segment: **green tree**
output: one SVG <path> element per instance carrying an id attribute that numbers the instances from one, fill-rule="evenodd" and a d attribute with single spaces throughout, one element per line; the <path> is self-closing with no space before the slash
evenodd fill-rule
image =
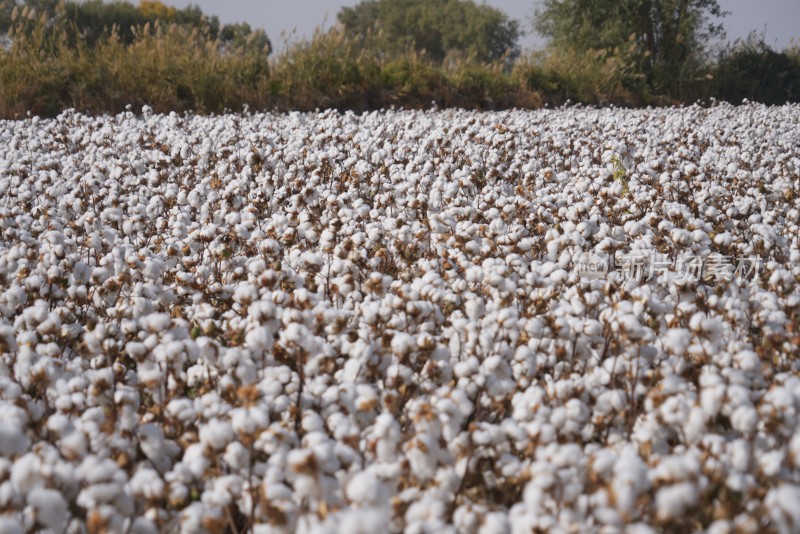
<path id="1" fill-rule="evenodd" d="M 58 24 L 66 30 L 73 45 L 80 41 L 90 47 L 94 46 L 99 39 L 110 36 L 113 30 L 123 44 L 130 44 L 134 41 L 137 29 L 149 23 L 152 27 L 158 21 L 161 25 L 175 24 L 203 30 L 212 39 L 219 39 L 223 48 L 242 48 L 267 53 L 271 50 L 270 42 L 263 30 L 253 30 L 247 23 L 221 25 L 217 17 L 206 17 L 198 6 L 190 5 L 180 10 L 168 6 L 157 0 L 143 0 L 137 5 L 121 0 L 108 1 L 98 0 L 0 0 L 0 29 L 4 34 L 12 26 L 19 29 L 22 21 L 36 20 L 26 25 L 29 31 L 38 23 L 44 22 L 47 27 L 51 28 Z"/>
<path id="2" fill-rule="evenodd" d="M 610 53 L 629 54 L 628 58 L 644 74 L 652 89 L 676 94 L 681 92 L 682 85 L 687 81 L 691 81 L 706 58 L 706 45 L 711 39 L 724 37 L 724 30 L 718 19 L 726 15 L 716 0 L 542 0 L 536 12 L 534 27 L 542 35 L 550 40 L 550 45 L 560 49 L 591 50 L 605 50 Z"/>
<path id="3" fill-rule="evenodd" d="M 714 73 L 714 95 L 735 104 L 747 99 L 773 105 L 779 105 L 800 100 L 800 48 L 790 48 L 780 52 L 773 49 L 766 43 L 763 35 L 752 33 L 748 38 L 728 46 L 720 52 Z"/>
<path id="4" fill-rule="evenodd" d="M 517 41 L 520 34 L 518 21 L 510 20 L 502 11 L 483 4 L 479 5 L 470 0 L 365 0 L 353 7 L 345 7 L 339 12 L 337 17 L 348 36 L 364 40 L 371 39 L 371 43 L 387 53 L 394 53 L 411 48 L 425 52 L 433 61 L 441 62 L 450 52 L 458 52 L 483 62 L 500 60 L 508 55 L 512 57 L 519 53 Z"/>

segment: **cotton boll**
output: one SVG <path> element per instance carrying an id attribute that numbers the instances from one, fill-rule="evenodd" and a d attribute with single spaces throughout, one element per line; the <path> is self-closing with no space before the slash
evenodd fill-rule
<path id="1" fill-rule="evenodd" d="M 793 463 L 795 467 L 800 467 L 800 433 L 795 433 L 792 437 L 790 441 L 787 449 Z"/>
<path id="2" fill-rule="evenodd" d="M 274 339 L 273 333 L 268 327 L 260 326 L 262 327 L 257 327 L 249 331 L 246 336 L 246 342 L 249 347 L 258 353 L 272 350 Z"/>
<path id="3" fill-rule="evenodd" d="M 227 423 L 218 419 L 213 419 L 200 428 L 199 437 L 201 442 L 215 450 L 221 450 L 235 437 L 231 426 Z"/>
<path id="4" fill-rule="evenodd" d="M 4 421 L 0 421 L 0 455 L 6 457 L 13 457 L 21 454 L 27 450 L 29 446 L 29 440 L 20 429 Z"/>
<path id="5" fill-rule="evenodd" d="M 781 484 L 776 488 L 770 489 L 764 501 L 770 517 L 781 534 L 800 531 L 800 507 L 797 506 L 800 501 L 800 486 L 789 484 Z"/>
<path id="6" fill-rule="evenodd" d="M 134 519 L 132 524 L 130 528 L 130 534 L 157 534 L 159 531 L 155 523 L 151 520 L 147 518 L 141 517 Z"/>
<path id="7" fill-rule="evenodd" d="M 759 372 L 761 367 L 761 363 L 756 353 L 752 351 L 748 350 L 746 351 L 742 351 L 736 354 L 734 358 L 740 369 L 745 370 L 743 371 L 754 373 Z"/>
<path id="8" fill-rule="evenodd" d="M 628 526 L 625 531 L 628 534 L 655 534 L 659 531 L 644 523 L 635 523 Z"/>
<path id="9" fill-rule="evenodd" d="M 195 477 L 199 478 L 203 477 L 204 473 L 211 466 L 211 460 L 206 454 L 204 445 L 200 443 L 193 443 L 186 447 L 183 456 L 182 461 L 188 468 Z"/>
<path id="10" fill-rule="evenodd" d="M 43 487 L 44 482 L 41 470 L 42 465 L 39 456 L 33 453 L 27 453 L 15 461 L 11 470 L 11 481 L 17 492 L 21 495 L 25 495 L 34 489 Z"/>
<path id="11" fill-rule="evenodd" d="M 59 447 L 64 457 L 70 460 L 78 460 L 83 458 L 87 454 L 88 446 L 86 435 L 81 431 L 73 431 L 60 439 L 59 443 Z"/>
<path id="12" fill-rule="evenodd" d="M 485 515 L 482 524 L 478 530 L 478 534 L 509 534 L 511 531 L 511 526 L 508 518 L 506 514 L 501 512 L 493 512 Z"/>
<path id="13" fill-rule="evenodd" d="M 389 521 L 390 515 L 387 510 L 383 509 L 369 508 L 362 508 L 357 510 L 348 510 L 339 514 L 337 518 L 339 521 L 336 532 L 343 534 L 369 534 L 385 532 L 389 529 Z"/>
<path id="14" fill-rule="evenodd" d="M 618 458 L 614 466 L 611 488 L 615 496 L 617 508 L 624 518 L 632 518 L 638 497 L 651 486 L 647 477 L 648 470 L 647 466 L 642 460 L 634 447 L 628 446 Z"/>
<path id="15" fill-rule="evenodd" d="M 387 489 L 374 475 L 366 471 L 357 474 L 347 483 L 346 490 L 346 495 L 349 500 L 355 504 L 364 505 L 383 506 L 388 504 L 388 493 Z"/>
<path id="16" fill-rule="evenodd" d="M 698 493 L 695 483 L 687 482 L 682 483 L 666 486 L 658 490 L 655 497 L 655 507 L 658 518 L 663 521 L 678 518 L 687 512 L 688 510 L 697 505 Z"/>
<path id="17" fill-rule="evenodd" d="M 0 516 L 0 532 L 3 532 L 5 534 L 23 534 L 26 532 L 16 518 L 5 516 Z"/>
<path id="18" fill-rule="evenodd" d="M 28 504 L 33 507 L 37 522 L 55 532 L 62 532 L 67 524 L 68 513 L 67 504 L 62 495 L 57 491 L 48 489 L 36 488 L 31 490 L 27 497 Z"/>
<path id="19" fill-rule="evenodd" d="M 749 435 L 755 432 L 758 422 L 758 413 L 753 406 L 740 406 L 735 409 L 730 418 L 731 420 L 731 424 L 735 430 L 744 434 Z"/>
<path id="20" fill-rule="evenodd" d="M 140 426 L 138 431 L 139 435 L 139 441 L 142 451 L 152 462 L 163 470 L 169 469 L 169 460 L 165 455 L 166 449 L 163 431 L 160 427 L 154 424 L 146 424 Z"/>
<path id="21" fill-rule="evenodd" d="M 159 499 L 164 496 L 165 484 L 160 475 L 153 469 L 145 467 L 139 469 L 131 478 L 128 484 L 129 489 L 134 495 L 138 495 L 146 499 L 151 500 Z"/>
<path id="22" fill-rule="evenodd" d="M 671 328 L 663 335 L 662 342 L 664 348 L 674 355 L 684 355 L 691 342 L 691 334 L 688 330 L 681 328 Z"/>

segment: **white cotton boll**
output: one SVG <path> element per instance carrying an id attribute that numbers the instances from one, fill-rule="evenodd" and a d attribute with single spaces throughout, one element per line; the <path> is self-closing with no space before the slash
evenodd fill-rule
<path id="1" fill-rule="evenodd" d="M 128 483 L 128 487 L 133 494 L 151 500 L 159 499 L 164 496 L 165 484 L 160 475 L 155 470 L 148 467 L 139 468 Z"/>
<path id="2" fill-rule="evenodd" d="M 27 453 L 15 461 L 11 470 L 11 481 L 17 492 L 21 495 L 25 495 L 31 490 L 42 487 L 44 483 L 41 471 L 41 461 L 38 455 L 31 453 Z"/>
<path id="3" fill-rule="evenodd" d="M 26 532 L 16 518 L 5 516 L 0 516 L 0 531 L 4 534 L 23 534 Z"/>
<path id="4" fill-rule="evenodd" d="M 355 509 L 347 510 L 338 515 L 339 523 L 336 532 L 339 534 L 372 534 L 388 532 L 390 516 L 388 510 L 384 509 L 369 508 L 365 509 Z"/>
<path id="5" fill-rule="evenodd" d="M 234 433 L 229 423 L 217 419 L 213 419 L 200 428 L 199 435 L 200 442 L 215 450 L 222 450 L 230 441 L 234 439 Z"/>
<path id="6" fill-rule="evenodd" d="M 407 523 L 422 522 L 430 521 L 434 522 L 438 522 L 445 516 L 446 508 L 445 504 L 441 501 L 433 497 L 427 497 L 416 501 L 411 504 L 406 512 L 405 517 Z"/>
<path id="7" fill-rule="evenodd" d="M 649 489 L 650 485 L 648 478 L 648 467 L 641 459 L 635 447 L 628 445 L 621 453 L 614 466 L 614 477 L 610 486 L 616 500 L 616 506 L 623 517 L 628 519 L 632 517 L 636 507 L 636 503 L 641 493 Z"/>
<path id="8" fill-rule="evenodd" d="M 263 326 L 255 327 L 247 333 L 245 340 L 246 344 L 249 348 L 257 353 L 266 352 L 272 350 L 274 343 L 274 336 L 272 330 Z"/>
<path id="9" fill-rule="evenodd" d="M 236 434 L 240 436 L 249 436 L 254 435 L 260 430 L 269 426 L 269 415 L 267 410 L 259 406 L 249 408 L 235 408 L 230 413 L 231 426 Z"/>
<path id="10" fill-rule="evenodd" d="M 48 489 L 37 488 L 30 491 L 27 497 L 27 503 L 33 507 L 37 522 L 55 532 L 63 532 L 67 524 L 68 514 L 67 504 L 60 492 Z"/>
<path id="11" fill-rule="evenodd" d="M 235 289 L 233 297 L 234 301 L 245 307 L 259 298 L 258 290 L 254 284 L 248 283 L 242 283 Z"/>
<path id="12" fill-rule="evenodd" d="M 436 474 L 437 461 L 432 452 L 436 448 L 434 443 L 429 439 L 424 439 L 416 438 L 425 445 L 413 441 L 411 446 L 407 449 L 406 456 L 410 465 L 412 473 L 421 480 L 431 480 Z"/>
<path id="13" fill-rule="evenodd" d="M 698 492 L 694 483 L 687 482 L 671 485 L 660 488 L 656 494 L 655 500 L 655 504 L 657 515 L 661 520 L 667 520 L 679 518 L 698 503 Z"/>
<path id="14" fill-rule="evenodd" d="M 482 524 L 478 530 L 478 534 L 507 534 L 511 532 L 511 526 L 506 513 L 500 512 L 490 512 L 484 516 Z"/>
<path id="15" fill-rule="evenodd" d="M 658 531 L 651 526 L 644 523 L 633 523 L 635 524 L 628 525 L 625 530 L 625 534 L 657 534 Z"/>
<path id="16" fill-rule="evenodd" d="M 189 534 L 207 532 L 203 525 L 206 515 L 202 502 L 194 502 L 180 512 L 180 532 L 183 534 Z"/>
<path id="17" fill-rule="evenodd" d="M 132 524 L 130 528 L 130 534 L 158 534 L 159 531 L 156 525 L 152 520 L 142 517 L 134 519 Z"/>
<path id="18" fill-rule="evenodd" d="M 759 454 L 757 458 L 760 469 L 764 474 L 766 476 L 771 478 L 777 476 L 781 470 L 785 454 L 783 450 L 774 450 L 761 454 Z"/>
<path id="19" fill-rule="evenodd" d="M 140 323 L 142 328 L 148 332 L 157 334 L 166 330 L 171 326 L 171 320 L 168 314 L 160 313 L 155 313 L 140 317 Z"/>
<path id="20" fill-rule="evenodd" d="M 228 466 L 234 470 L 243 471 L 249 467 L 250 463 L 250 452 L 242 443 L 235 441 L 228 444 L 223 455 L 223 459 Z"/>
<path id="21" fill-rule="evenodd" d="M 166 455 L 168 450 L 166 446 L 163 431 L 159 425 L 150 423 L 142 425 L 138 429 L 140 447 L 145 455 L 150 460 L 160 469 L 164 470 L 169 469 L 171 463 L 169 459 Z"/>
<path id="22" fill-rule="evenodd" d="M 29 446 L 29 441 L 20 428 L 16 428 L 15 426 L 4 421 L 0 421 L 0 456 L 10 458 L 21 454 L 27 450 Z"/>
<path id="23" fill-rule="evenodd" d="M 731 424 L 735 430 L 744 434 L 749 435 L 755 432 L 758 422 L 758 413 L 753 406 L 743 405 L 736 408 L 730 418 Z"/>
<path id="24" fill-rule="evenodd" d="M 770 489 L 764 501 L 770 517 L 781 534 L 787 534 L 800 531 L 800 500 L 800 486 L 785 483 L 780 485 L 776 488 Z"/>
<path id="25" fill-rule="evenodd" d="M 416 341 L 413 336 L 402 332 L 395 332 L 391 341 L 391 347 L 393 352 L 399 355 L 408 355 L 416 346 Z"/>
<path id="26" fill-rule="evenodd" d="M 800 433 L 795 432 L 790 441 L 788 447 L 788 451 L 793 462 L 796 467 L 800 467 Z"/>
<path id="27" fill-rule="evenodd" d="M 743 439 L 737 439 L 728 445 L 731 464 L 733 468 L 741 472 L 747 472 L 750 462 L 750 445 Z"/>
<path id="28" fill-rule="evenodd" d="M 666 350 L 675 355 L 684 355 L 691 342 L 692 335 L 687 329 L 681 328 L 671 328 L 666 332 L 662 338 L 662 344 Z"/>
<path id="29" fill-rule="evenodd" d="M 587 336 L 594 339 L 603 334 L 603 326 L 601 322 L 594 319 L 590 319 L 583 322 L 582 333 Z"/>
<path id="30" fill-rule="evenodd" d="M 271 482 L 265 479 L 262 485 L 262 490 L 265 497 L 271 501 L 291 500 L 293 496 L 292 490 L 289 487 L 282 483 L 276 482 Z"/>
<path id="31" fill-rule="evenodd" d="M 707 429 L 706 422 L 706 415 L 704 410 L 698 406 L 693 406 L 690 411 L 689 416 L 686 421 L 684 426 L 684 430 L 688 442 L 692 443 L 701 440 L 705 434 Z"/>
<path id="32" fill-rule="evenodd" d="M 715 521 L 711 523 L 706 531 L 707 534 L 732 534 L 734 531 L 730 521 L 722 519 Z"/>
<path id="33" fill-rule="evenodd" d="M 181 461 L 186 465 L 194 476 L 198 478 L 203 477 L 205 472 L 210 467 L 211 462 L 206 453 L 204 445 L 200 443 L 194 443 L 186 447 Z"/>
<path id="34" fill-rule="evenodd" d="M 738 353 L 734 356 L 734 360 L 742 371 L 755 373 L 760 371 L 761 363 L 757 354 L 753 351 L 749 350 L 745 350 Z"/>
<path id="35" fill-rule="evenodd" d="M 82 459 L 86 454 L 88 449 L 88 445 L 86 437 L 83 431 L 73 431 L 59 440 L 59 447 L 62 453 L 67 459 L 74 460 Z"/>
<path id="36" fill-rule="evenodd" d="M 351 478 L 346 487 L 346 496 L 352 503 L 362 505 L 372 505 L 377 506 L 388 505 L 388 491 L 384 484 L 379 481 L 373 474 L 367 471 L 362 471 Z"/>

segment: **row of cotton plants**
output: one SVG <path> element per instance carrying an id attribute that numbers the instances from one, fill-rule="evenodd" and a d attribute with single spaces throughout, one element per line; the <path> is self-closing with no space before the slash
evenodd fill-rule
<path id="1" fill-rule="evenodd" d="M 800 107 L 721 106 L 638 110 L 574 108 L 536 112 L 392 111 L 360 115 L 331 112 L 308 114 L 153 115 L 148 109 L 99 118 L 68 112 L 52 120 L 0 121 L 0 531 L 73 533 L 464 532 L 799 532 L 800 519 Z"/>

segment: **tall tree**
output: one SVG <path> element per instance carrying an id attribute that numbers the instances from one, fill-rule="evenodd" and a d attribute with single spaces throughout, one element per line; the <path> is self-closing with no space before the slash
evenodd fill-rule
<path id="1" fill-rule="evenodd" d="M 372 42 L 387 52 L 396 52 L 410 47 L 424 52 L 435 61 L 442 61 L 448 53 L 457 52 L 471 56 L 480 61 L 496 61 L 507 55 L 518 55 L 518 38 L 520 34 L 518 22 L 509 19 L 502 11 L 483 4 L 477 4 L 470 0 L 365 0 L 353 7 L 345 7 L 336 16 L 349 36 L 362 39 L 371 36 Z"/>
<path id="2" fill-rule="evenodd" d="M 101 38 L 109 36 L 113 28 L 121 42 L 129 44 L 135 40 L 135 28 L 158 22 L 163 25 L 176 24 L 208 31 L 209 37 L 220 40 L 222 48 L 243 47 L 269 54 L 272 45 L 263 30 L 253 29 L 246 23 L 221 25 L 217 16 L 207 17 L 197 5 L 190 5 L 180 10 L 166 5 L 159 0 L 141 0 L 138 6 L 124 0 L 0 0 L 0 32 L 5 33 L 11 26 L 19 26 L 23 12 L 30 19 L 45 23 L 47 27 L 52 27 L 58 22 L 63 23 L 72 44 L 80 41 L 91 47 Z M 36 24 L 32 21 L 27 25 L 32 28 Z"/>
<path id="3" fill-rule="evenodd" d="M 691 75 L 705 58 L 706 45 L 710 39 L 724 36 L 724 30 L 718 19 L 726 15 L 716 0 L 542 0 L 536 12 L 534 27 L 542 35 L 550 39 L 551 46 L 584 50 L 632 50 L 636 60 L 655 90 L 676 90 L 683 79 Z"/>

